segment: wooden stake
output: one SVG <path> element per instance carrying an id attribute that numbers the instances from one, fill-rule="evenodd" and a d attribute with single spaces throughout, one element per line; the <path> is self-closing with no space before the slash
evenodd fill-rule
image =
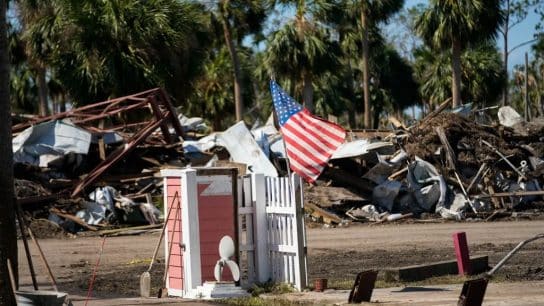
<path id="1" fill-rule="evenodd" d="M 54 289 L 54 290 L 58 292 L 58 289 L 56 281 L 54 276 L 43 252 L 37 240 L 33 234 L 30 228 L 28 228 L 28 232 L 31 238 L 39 252 L 40 257 L 45 266 L 51 281 L 51 284 Z"/>
<path id="2" fill-rule="evenodd" d="M 30 252 L 26 235 L 26 226 L 23 219 L 22 215 L 22 211 L 20 207 L 19 203 L 16 203 L 16 210 L 15 212 L 21 233 L 21 235 L 25 251 L 25 253 L 28 263 L 34 290 L 39 290 L 36 278 L 36 276 Z"/>

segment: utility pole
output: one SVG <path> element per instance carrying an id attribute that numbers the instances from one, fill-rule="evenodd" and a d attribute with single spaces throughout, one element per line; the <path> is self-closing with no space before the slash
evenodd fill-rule
<path id="1" fill-rule="evenodd" d="M 530 119 L 529 99 L 528 86 L 528 54 L 526 51 L 525 56 L 525 67 L 524 86 L 524 91 L 525 89 L 524 96 L 524 117 L 525 121 L 529 121 Z"/>

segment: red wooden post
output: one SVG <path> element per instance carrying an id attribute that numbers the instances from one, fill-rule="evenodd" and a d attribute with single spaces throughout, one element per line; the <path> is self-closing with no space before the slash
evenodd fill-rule
<path id="1" fill-rule="evenodd" d="M 471 266 L 467 241 L 465 232 L 458 232 L 453 234 L 453 238 L 454 242 L 456 256 L 457 260 L 458 270 L 459 275 L 471 275 Z"/>

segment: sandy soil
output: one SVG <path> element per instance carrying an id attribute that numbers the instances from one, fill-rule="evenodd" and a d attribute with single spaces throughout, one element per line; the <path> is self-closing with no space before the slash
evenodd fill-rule
<path id="1" fill-rule="evenodd" d="M 544 231 L 544 221 L 518 221 L 520 222 L 412 224 L 390 224 L 378 226 L 354 225 L 344 228 L 311 228 L 307 230 L 308 242 L 309 278 L 325 277 L 331 280 L 353 279 L 357 272 L 371 268 L 377 269 L 409 265 L 455 258 L 451 235 L 457 231 L 466 231 L 472 255 L 489 255 L 492 266 L 519 242 Z M 137 236 L 115 237 L 107 238 L 97 272 L 92 295 L 101 298 L 136 297 L 139 293 L 139 276 L 147 269 L 159 232 Z M 97 260 L 102 241 L 101 237 L 60 238 L 39 240 L 57 280 L 59 289 L 81 299 L 86 296 L 90 279 Z M 543 241 L 537 241 L 527 246 L 498 273 L 508 279 L 517 281 L 528 280 L 532 281 L 544 280 L 544 270 Z M 40 289 L 51 289 L 46 272 L 35 247 L 31 245 L 32 258 L 37 272 Z M 31 288 L 31 281 L 23 247 L 20 241 L 19 246 L 19 256 L 21 283 L 23 287 Z M 153 293 L 159 288 L 163 274 L 163 254 L 159 254 L 160 263 L 155 265 L 151 274 Z"/>

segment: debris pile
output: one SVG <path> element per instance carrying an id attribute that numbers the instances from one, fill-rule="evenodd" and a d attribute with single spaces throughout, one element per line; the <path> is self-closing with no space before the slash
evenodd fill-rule
<path id="1" fill-rule="evenodd" d="M 488 220 L 501 215 L 520 215 L 516 211 L 542 208 L 542 189 L 544 162 L 544 137 L 542 131 L 544 125 L 535 121 L 526 123 L 511 108 L 507 114 L 515 113 L 517 119 L 510 127 L 503 124 L 488 125 L 478 124 L 474 120 L 455 113 L 435 113 L 409 128 L 400 128 L 386 137 L 396 150 L 393 154 L 378 151 L 347 160 L 331 160 L 332 165 L 321 178 L 325 179 L 306 191 L 307 199 L 322 208 L 328 208 L 339 216 L 346 216 L 354 220 L 383 222 L 409 217 L 432 217 L 434 213 L 444 219 L 462 220 L 468 217 Z M 330 188 L 344 187 L 360 196 L 354 204 L 352 194 Z M 337 195 L 324 197 L 322 193 L 332 193 Z"/>
<path id="2" fill-rule="evenodd" d="M 46 218 L 72 232 L 84 229 L 95 231 L 104 224 L 154 224 L 158 222 L 159 211 L 154 204 L 154 198 L 161 198 L 161 181 L 157 174 L 160 168 L 168 165 L 181 167 L 187 164 L 183 154 L 183 137 L 189 130 L 200 127 L 197 121 L 177 115 L 166 94 L 160 89 L 153 89 L 141 93 L 88 105 L 46 117 L 20 117 L 12 127 L 16 193 L 18 204 L 35 218 Z"/>
<path id="3" fill-rule="evenodd" d="M 272 117 L 264 124 L 257 123 L 250 129 L 241 121 L 224 131 L 209 133 L 204 119 L 179 116 L 162 89 L 153 89 L 141 93 L 88 105 L 47 117 L 18 116 L 13 126 L 13 146 L 18 204 L 35 219 L 44 218 L 71 232 L 82 230 L 96 231 L 106 226 L 125 224 L 137 225 L 148 224 L 152 227 L 159 223 L 162 198 L 162 182 L 159 173 L 162 168 L 205 167 L 236 167 L 240 175 L 262 173 L 270 177 L 288 174 L 284 143 Z M 349 220 L 384 222 L 407 218 L 437 218 L 457 220 L 476 217 L 489 219 L 509 213 L 541 207 L 544 166 L 544 124 L 537 121 L 525 122 L 512 108 L 500 108 L 498 117 L 501 124 L 483 125 L 458 113 L 444 111 L 448 105 L 444 104 L 412 127 L 406 127 L 398 119 L 390 118 L 394 129 L 348 131 L 348 139 L 332 156 L 329 165 L 314 184 L 305 186 L 305 207 L 310 218 L 332 224 L 341 224 Z"/>

